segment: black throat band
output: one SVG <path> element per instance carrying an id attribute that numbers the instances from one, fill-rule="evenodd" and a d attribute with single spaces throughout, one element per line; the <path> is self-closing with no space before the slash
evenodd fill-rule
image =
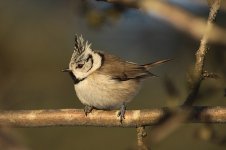
<path id="1" fill-rule="evenodd" d="M 77 84 L 85 79 L 86 78 L 81 79 L 77 79 L 72 72 L 69 72 L 69 74 L 72 79 L 74 84 Z"/>

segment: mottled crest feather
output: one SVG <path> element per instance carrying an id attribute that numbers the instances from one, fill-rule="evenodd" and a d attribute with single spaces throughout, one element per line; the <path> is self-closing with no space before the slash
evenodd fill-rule
<path id="1" fill-rule="evenodd" d="M 86 51 L 91 50 L 91 44 L 84 40 L 81 34 L 80 36 L 75 35 L 75 40 L 74 51 L 72 55 L 71 60 L 72 62 L 76 61 L 79 57 L 80 56 Z"/>
<path id="2" fill-rule="evenodd" d="M 74 52 L 78 54 L 79 55 L 83 53 L 85 51 L 89 49 L 90 49 L 91 44 L 84 40 L 81 34 L 80 36 L 75 35 L 75 41 Z"/>

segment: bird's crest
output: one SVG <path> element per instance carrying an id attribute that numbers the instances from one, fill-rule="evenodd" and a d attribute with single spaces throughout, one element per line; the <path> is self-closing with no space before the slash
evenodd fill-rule
<path id="1" fill-rule="evenodd" d="M 82 36 L 82 35 L 79 36 L 75 35 L 75 39 L 74 52 L 75 53 L 78 55 L 82 54 L 83 52 L 89 49 L 90 49 L 91 45 L 91 44 L 87 42 L 89 41 L 85 41 Z"/>

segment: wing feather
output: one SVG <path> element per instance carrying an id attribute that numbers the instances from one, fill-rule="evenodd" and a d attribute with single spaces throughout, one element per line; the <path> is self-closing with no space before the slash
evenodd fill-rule
<path id="1" fill-rule="evenodd" d="M 104 61 L 101 67 L 97 70 L 99 74 L 109 75 L 113 78 L 111 79 L 116 79 L 122 81 L 124 81 L 132 79 L 139 79 L 137 80 L 151 76 L 155 76 L 155 75 L 148 71 L 146 67 L 145 66 L 136 64 L 136 63 L 125 61 L 118 57 L 113 55 L 108 54 L 104 53 L 106 54 L 102 55 L 104 57 Z"/>

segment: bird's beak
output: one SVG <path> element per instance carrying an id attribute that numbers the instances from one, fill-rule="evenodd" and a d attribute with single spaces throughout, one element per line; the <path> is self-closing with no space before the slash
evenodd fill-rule
<path id="1" fill-rule="evenodd" d="M 62 72 L 71 72 L 73 71 L 67 68 L 65 69 L 63 69 Z"/>

